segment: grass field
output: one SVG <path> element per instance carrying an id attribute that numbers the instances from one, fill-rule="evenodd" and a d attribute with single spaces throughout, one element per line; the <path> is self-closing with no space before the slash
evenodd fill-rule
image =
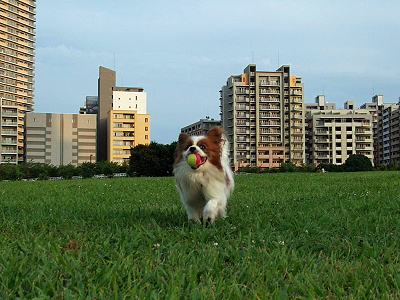
<path id="1" fill-rule="evenodd" d="M 235 176 L 236 189 L 228 204 L 228 218 L 216 222 L 210 228 L 189 223 L 174 186 L 173 178 L 126 178 L 23 182 L 0 182 L 0 299 L 48 299 L 306 299 L 400 299 L 400 172 L 369 172 L 365 173 L 328 173 L 324 174 L 284 173 Z"/>

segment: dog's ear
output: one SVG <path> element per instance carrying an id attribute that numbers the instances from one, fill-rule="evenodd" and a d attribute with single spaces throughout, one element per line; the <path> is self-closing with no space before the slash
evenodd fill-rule
<path id="1" fill-rule="evenodd" d="M 207 132 L 206 137 L 207 137 L 213 141 L 213 142 L 217 144 L 221 143 L 222 138 L 223 130 L 221 127 L 217 126 L 212 128 Z"/>
<path id="2" fill-rule="evenodd" d="M 181 145 L 186 143 L 190 137 L 188 134 L 182 133 L 179 136 L 178 141 L 178 145 Z"/>

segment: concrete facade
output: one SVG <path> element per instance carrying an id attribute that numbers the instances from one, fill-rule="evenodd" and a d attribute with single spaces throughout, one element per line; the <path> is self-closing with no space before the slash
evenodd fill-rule
<path id="1" fill-rule="evenodd" d="M 181 128 L 181 133 L 185 133 L 189 135 L 198 136 L 203 136 L 213 127 L 217 126 L 221 126 L 221 121 L 207 118 L 205 119 L 200 119 L 199 121 L 185 127 Z"/>
<path id="2" fill-rule="evenodd" d="M 128 160 L 130 156 L 130 148 L 140 144 L 150 144 L 150 115 L 146 113 L 147 107 L 147 97 L 143 88 L 137 87 L 116 87 L 116 72 L 101 66 L 99 70 L 98 93 L 98 112 L 97 116 L 98 124 L 98 131 L 97 149 L 98 161 L 106 160 L 121 163 Z"/>
<path id="3" fill-rule="evenodd" d="M 107 160 L 111 162 L 121 163 L 128 162 L 130 157 L 130 149 L 140 144 L 148 145 L 150 142 L 150 114 L 139 114 L 135 111 L 129 110 L 111 110 L 108 114 L 108 135 L 107 133 L 108 141 L 108 145 Z"/>
<path id="4" fill-rule="evenodd" d="M 96 115 L 45 113 L 40 113 L 30 112 L 26 114 L 26 128 L 25 132 L 26 136 L 26 162 L 30 161 L 55 165 L 54 166 L 72 164 L 77 166 L 85 162 L 96 162 Z"/>
<path id="5" fill-rule="evenodd" d="M 332 108 L 337 106 L 325 102 L 325 98 L 322 94 L 315 99 L 318 104 L 318 108 L 314 109 L 313 104 L 306 104 L 307 109 L 306 113 L 307 131 L 306 142 L 307 152 L 307 162 L 316 165 L 323 163 L 343 164 L 350 154 L 361 154 L 367 156 L 373 164 L 373 117 L 368 110 L 362 109 L 354 109 L 354 101 L 347 101 L 344 106 L 344 109 L 325 109 L 328 107 Z"/>

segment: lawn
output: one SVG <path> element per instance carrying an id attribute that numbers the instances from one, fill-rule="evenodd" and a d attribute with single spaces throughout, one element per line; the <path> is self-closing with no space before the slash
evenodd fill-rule
<path id="1" fill-rule="evenodd" d="M 189 223 L 174 186 L 173 178 L 123 178 L 22 182 L 0 182 L 0 299 L 48 299 L 312 299 L 400 299 L 400 172 L 387 172 L 310 174 L 306 173 L 292 173 L 236 175 L 236 191 L 228 203 L 228 217 L 224 220 L 218 220 L 210 227 Z"/>

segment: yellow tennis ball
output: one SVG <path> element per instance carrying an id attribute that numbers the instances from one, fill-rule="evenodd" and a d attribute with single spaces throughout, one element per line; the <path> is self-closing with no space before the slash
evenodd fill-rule
<path id="1" fill-rule="evenodd" d="M 189 154 L 187 158 L 187 162 L 192 168 L 196 168 L 198 165 L 200 160 L 200 156 L 197 154 Z"/>

